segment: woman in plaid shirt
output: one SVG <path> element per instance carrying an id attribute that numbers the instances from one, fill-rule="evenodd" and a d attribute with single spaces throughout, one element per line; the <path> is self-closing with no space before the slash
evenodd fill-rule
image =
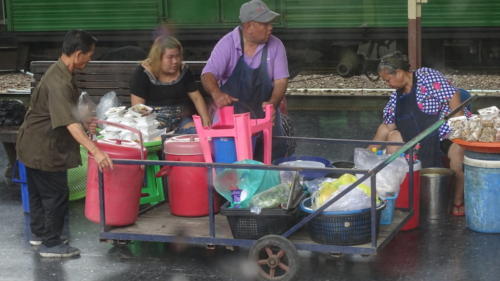
<path id="1" fill-rule="evenodd" d="M 406 55 L 396 52 L 383 57 L 378 67 L 379 76 L 392 88 L 396 89 L 391 95 L 389 101 L 386 105 L 383 112 L 383 122 L 377 130 L 374 140 L 381 141 L 402 141 L 407 142 L 437 121 L 449 113 L 460 104 L 460 94 L 439 71 L 424 67 L 412 72 Z M 464 198 L 463 190 L 464 178 L 462 169 L 464 153 L 462 148 L 458 145 L 450 142 L 447 137 L 450 131 L 449 126 L 445 123 L 436 131 L 421 141 L 418 155 L 423 167 L 443 167 L 442 156 L 447 155 L 450 160 L 450 168 L 455 172 L 456 180 L 454 203 L 452 215 L 463 216 L 464 212 L 463 202 Z M 393 153 L 400 147 L 388 146 L 387 153 Z M 465 114 L 469 114 L 466 109 Z"/>

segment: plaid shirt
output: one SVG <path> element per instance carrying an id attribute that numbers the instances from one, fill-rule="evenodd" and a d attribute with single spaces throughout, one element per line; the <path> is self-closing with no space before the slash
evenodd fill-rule
<path id="1" fill-rule="evenodd" d="M 415 74 L 416 78 L 416 98 L 418 108 L 423 112 L 430 115 L 434 115 L 439 114 L 440 119 L 444 118 L 451 110 L 449 106 L 449 101 L 457 91 L 455 87 L 451 85 L 449 81 L 439 71 L 424 67 L 423 67 L 416 70 Z M 383 119 L 385 124 L 391 124 L 395 123 L 395 113 L 397 97 L 397 93 L 395 90 L 391 95 L 389 100 L 384 109 L 383 114 Z M 439 136 L 441 140 L 445 139 L 451 130 L 447 123 L 445 123 L 439 127 Z M 466 111 L 468 116 L 470 113 Z"/>

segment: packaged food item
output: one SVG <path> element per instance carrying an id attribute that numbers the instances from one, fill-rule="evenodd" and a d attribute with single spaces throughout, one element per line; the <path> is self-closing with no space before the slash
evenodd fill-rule
<path id="1" fill-rule="evenodd" d="M 476 115 L 473 115 L 468 121 L 463 135 L 466 141 L 474 142 L 478 140 L 481 134 L 482 129 L 480 117 Z"/>
<path id="2" fill-rule="evenodd" d="M 499 129 L 500 129 L 500 116 L 497 116 L 494 120 L 494 128 Z"/>
<path id="3" fill-rule="evenodd" d="M 482 120 L 483 119 L 488 120 L 492 120 L 497 117 L 499 113 L 499 109 L 495 106 L 490 106 L 492 107 L 482 108 L 484 109 L 479 109 L 478 112 Z"/>
<path id="4" fill-rule="evenodd" d="M 463 138 L 465 128 L 467 127 L 467 118 L 464 116 L 461 116 L 457 117 L 451 118 L 447 121 L 451 129 L 451 133 L 450 134 L 449 139 Z"/>
<path id="5" fill-rule="evenodd" d="M 497 129 L 496 129 L 492 127 L 483 127 L 481 133 L 480 137 L 478 139 L 479 142 L 494 142 L 496 141 Z"/>
<path id="6" fill-rule="evenodd" d="M 136 117 L 146 116 L 152 113 L 153 112 L 153 108 L 150 107 L 143 104 L 137 104 L 129 108 L 129 112 L 133 114 L 137 114 L 138 116 Z"/>
<path id="7" fill-rule="evenodd" d="M 114 117 L 122 117 L 126 110 L 126 107 L 124 106 L 119 106 L 117 107 L 112 107 L 107 110 L 106 110 L 104 114 L 107 119 Z"/>

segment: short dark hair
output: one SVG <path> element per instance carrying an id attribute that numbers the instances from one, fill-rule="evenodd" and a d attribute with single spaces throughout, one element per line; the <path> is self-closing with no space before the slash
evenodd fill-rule
<path id="1" fill-rule="evenodd" d="M 399 69 L 406 71 L 409 71 L 410 67 L 407 56 L 398 51 L 389 54 L 382 57 L 378 66 L 378 72 L 385 71 L 390 74 L 396 73 L 394 72 Z"/>
<path id="2" fill-rule="evenodd" d="M 62 49 L 62 53 L 66 55 L 70 55 L 79 50 L 86 54 L 88 52 L 93 48 L 91 47 L 97 43 L 97 38 L 92 35 L 88 32 L 83 30 L 71 30 L 66 33 L 64 39 Z"/>

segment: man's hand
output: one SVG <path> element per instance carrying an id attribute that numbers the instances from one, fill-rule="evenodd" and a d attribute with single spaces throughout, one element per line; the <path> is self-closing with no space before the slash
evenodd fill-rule
<path id="1" fill-rule="evenodd" d="M 97 126 L 97 120 L 99 120 L 95 117 L 93 117 L 89 119 L 86 125 L 87 129 L 92 135 L 96 135 L 97 131 L 96 132 Z"/>
<path id="2" fill-rule="evenodd" d="M 229 95 L 229 94 L 222 92 L 218 93 L 220 94 L 215 94 L 214 101 L 217 107 L 219 108 L 225 106 L 230 105 L 234 102 L 238 101 L 238 99 Z"/>
<path id="3" fill-rule="evenodd" d="M 273 105 L 275 104 L 269 101 L 266 101 L 262 103 L 262 109 L 265 113 L 265 109 L 266 105 L 271 104 L 275 109 L 273 112 L 272 117 L 272 119 L 271 119 L 274 126 L 275 121 L 276 113 L 276 111 L 280 109 L 277 109 L 276 110 L 276 105 Z"/>
<path id="4" fill-rule="evenodd" d="M 96 146 L 94 152 L 90 152 L 94 155 L 94 158 L 98 166 L 101 171 L 106 168 L 110 168 L 111 169 L 113 168 L 113 164 L 111 159 L 108 154 L 104 153 L 98 148 Z"/>

